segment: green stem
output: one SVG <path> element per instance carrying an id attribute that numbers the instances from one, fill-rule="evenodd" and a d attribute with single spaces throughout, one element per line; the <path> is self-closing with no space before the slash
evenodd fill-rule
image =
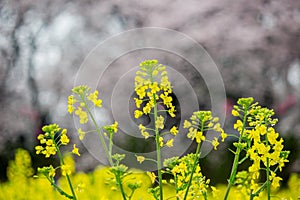
<path id="1" fill-rule="evenodd" d="M 266 163 L 267 161 L 266 177 L 267 181 L 266 179 L 267 185 L 267 190 L 268 200 L 270 200 L 271 196 L 270 183 L 270 169 L 269 162 L 269 158 L 267 158 Z M 268 139 L 267 142 L 268 144 Z"/>
<path id="2" fill-rule="evenodd" d="M 57 189 L 58 192 L 62 195 L 68 198 L 69 199 L 74 199 L 74 197 L 73 196 L 68 194 L 61 189 L 58 185 L 56 185 L 54 181 L 51 181 L 49 180 L 52 186 L 56 189 Z"/>
<path id="3" fill-rule="evenodd" d="M 105 140 L 102 134 L 101 129 L 98 125 L 92 113 L 87 105 L 87 101 L 86 103 L 85 98 L 84 96 L 80 96 L 85 106 L 84 106 L 86 109 L 92 120 L 97 132 L 100 139 L 103 147 L 104 149 L 109 162 L 110 166 L 113 166 L 113 162 L 111 157 L 109 153 L 109 151 L 105 142 Z"/>
<path id="4" fill-rule="evenodd" d="M 77 199 L 76 196 L 75 192 L 73 188 L 71 180 L 68 174 L 66 174 L 66 177 L 70 188 L 73 196 L 73 199 L 75 200 Z M 61 153 L 59 147 L 58 148 L 56 141 L 55 143 L 54 138 L 51 139 L 53 140 L 58 154 L 60 161 L 61 165 L 64 165 L 64 161 Z"/>
<path id="5" fill-rule="evenodd" d="M 226 200 L 228 198 L 231 187 L 234 183 L 238 167 L 239 163 L 239 158 L 242 148 L 241 150 L 241 146 L 238 145 L 235 154 L 234 161 L 233 163 L 230 177 L 228 181 L 228 184 L 224 198 L 224 200 Z M 242 140 L 243 135 L 245 128 L 245 126 L 247 118 L 248 112 L 247 113 L 248 108 L 246 108 L 245 111 L 243 119 L 243 124 L 241 132 L 239 138 L 238 143 L 240 144 Z"/>
<path id="6" fill-rule="evenodd" d="M 112 152 L 113 140 L 112 142 L 113 138 L 113 134 L 112 133 L 108 133 L 110 134 L 109 145 L 109 155 L 110 159 L 112 156 Z"/>
<path id="7" fill-rule="evenodd" d="M 204 200 L 207 200 L 207 193 L 206 192 L 202 192 L 202 194 L 204 198 Z"/>
<path id="8" fill-rule="evenodd" d="M 265 188 L 266 186 L 267 188 L 267 181 L 254 193 L 250 194 L 250 200 L 253 200 L 255 196 L 258 196 L 260 192 L 262 192 Z"/>
<path id="9" fill-rule="evenodd" d="M 117 183 L 119 186 L 123 199 L 123 200 L 127 200 L 123 187 L 121 177 L 120 179 L 120 175 L 118 171 L 116 175 L 115 173 Z"/>
<path id="10" fill-rule="evenodd" d="M 200 151 L 201 143 L 198 143 L 196 152 L 196 156 L 197 156 L 194 162 L 191 175 L 188 183 L 188 186 L 185 193 L 184 200 L 186 200 L 188 195 L 189 189 L 191 185 L 194 173 L 196 169 L 196 167 L 198 163 L 200 155 Z M 203 124 L 202 122 L 201 129 L 201 133 L 203 130 Z"/>
<path id="11" fill-rule="evenodd" d="M 179 197 L 177 196 L 178 190 L 179 192 L 177 182 L 177 177 L 175 173 L 174 178 L 175 185 L 176 195 L 176 200 L 179 200 Z"/>
<path id="12" fill-rule="evenodd" d="M 131 190 L 131 193 L 128 199 L 129 200 L 131 200 L 135 190 Z"/>
<path id="13" fill-rule="evenodd" d="M 158 117 L 156 98 L 156 94 L 153 94 L 154 102 L 154 116 L 155 134 L 156 143 L 157 159 L 157 164 L 158 176 L 159 182 L 160 196 L 160 200 L 163 200 L 163 196 L 162 181 L 161 163 L 161 149 L 159 139 L 160 135 L 159 134 L 158 128 L 156 126 L 157 117 Z"/>
<path id="14" fill-rule="evenodd" d="M 231 187 L 234 183 L 235 178 L 237 171 L 239 161 L 239 157 L 240 153 L 241 152 L 240 147 L 238 147 L 235 153 L 235 155 L 232 169 L 230 177 L 228 181 L 228 184 L 226 192 L 224 198 L 224 200 L 226 200 L 228 197 Z"/>

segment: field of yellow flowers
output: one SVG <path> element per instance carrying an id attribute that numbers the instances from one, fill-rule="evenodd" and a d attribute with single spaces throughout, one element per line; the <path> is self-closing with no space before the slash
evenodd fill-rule
<path id="1" fill-rule="evenodd" d="M 45 178 L 34 176 L 34 171 L 31 165 L 31 159 L 30 154 L 25 150 L 19 148 L 16 152 L 15 159 L 9 163 L 9 166 L 7 170 L 8 181 L 4 183 L 0 183 L 0 199 L 3 200 L 54 200 L 67 199 L 60 195 L 49 183 Z M 95 199 L 104 200 L 117 200 L 122 199 L 121 194 L 115 186 L 113 179 L 113 175 L 109 172 L 108 168 L 100 166 L 90 173 L 75 172 L 75 167 L 73 159 L 70 155 L 64 158 L 68 164 L 71 165 L 72 176 L 71 177 L 78 195 L 78 199 L 83 200 L 91 200 Z M 148 189 L 153 186 L 151 178 L 147 173 L 136 170 L 132 170 L 132 174 L 125 179 L 124 182 L 137 181 L 137 180 L 141 182 L 141 187 L 137 189 L 132 197 L 132 200 L 152 200 L 154 199 L 152 195 L 148 193 Z M 279 189 L 272 193 L 272 199 L 278 199 L 295 200 L 300 198 L 300 176 L 296 174 L 292 174 L 288 181 L 288 187 Z M 175 199 L 175 193 L 174 186 L 167 182 L 163 184 L 165 193 L 164 194 L 164 199 Z M 216 185 L 217 190 L 212 193 L 213 196 L 209 199 L 222 199 L 226 190 L 226 185 Z M 243 196 L 243 192 L 236 187 L 235 186 L 230 194 L 229 199 L 246 199 Z M 63 178 L 56 180 L 59 185 L 67 191 L 69 191 L 66 179 Z M 258 199 L 266 199 L 264 192 Z M 125 190 L 129 190 L 127 187 Z M 198 199 L 204 199 L 202 197 Z"/>

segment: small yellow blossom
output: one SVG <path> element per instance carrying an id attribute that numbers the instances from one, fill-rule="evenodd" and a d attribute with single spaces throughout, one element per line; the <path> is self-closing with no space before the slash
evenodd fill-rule
<path id="1" fill-rule="evenodd" d="M 185 120 L 184 122 L 184 126 L 182 127 L 186 128 L 190 128 L 192 125 L 189 121 Z"/>
<path id="2" fill-rule="evenodd" d="M 144 131 L 141 132 L 141 133 L 144 138 L 147 139 L 149 138 L 150 134 L 148 132 Z"/>
<path id="3" fill-rule="evenodd" d="M 143 101 L 137 98 L 134 98 L 136 105 L 137 108 L 140 108 L 140 104 L 141 105 Z"/>
<path id="4" fill-rule="evenodd" d="M 232 115 L 236 117 L 239 116 L 239 112 L 233 109 L 232 111 Z"/>
<path id="5" fill-rule="evenodd" d="M 74 106 L 73 106 L 76 101 L 77 100 L 75 100 L 73 95 L 70 95 L 68 98 L 68 111 L 71 115 L 72 114 L 74 110 Z"/>
<path id="6" fill-rule="evenodd" d="M 200 142 L 205 140 L 205 137 L 201 131 L 197 131 L 196 135 L 195 139 L 196 137 L 196 142 L 198 143 L 202 143 Z"/>
<path id="7" fill-rule="evenodd" d="M 80 123 L 83 124 L 87 123 L 88 121 L 88 116 L 86 112 L 82 110 L 81 106 L 80 108 L 79 106 L 75 112 L 75 115 L 79 116 L 80 120 Z"/>
<path id="8" fill-rule="evenodd" d="M 114 124 L 111 125 L 112 130 L 113 128 L 114 133 L 117 133 L 118 129 L 118 122 L 116 121 L 115 120 Z"/>
<path id="9" fill-rule="evenodd" d="M 42 152 L 45 156 L 47 158 L 51 156 L 51 155 L 55 155 L 57 150 L 56 149 L 54 146 L 46 146 L 46 147 Z"/>
<path id="10" fill-rule="evenodd" d="M 149 103 L 148 102 L 144 108 L 143 106 L 143 113 L 145 114 L 149 114 L 151 111 L 151 107 Z"/>
<path id="11" fill-rule="evenodd" d="M 74 144 L 73 147 L 72 153 L 77 155 L 80 156 L 79 150 L 76 146 L 76 144 Z"/>
<path id="12" fill-rule="evenodd" d="M 177 127 L 175 126 L 174 126 L 170 129 L 170 133 L 175 136 L 177 135 L 178 131 Z"/>
<path id="13" fill-rule="evenodd" d="M 156 175 L 152 172 L 147 172 L 147 176 L 148 175 L 150 179 L 152 184 L 154 183 L 156 179 Z"/>
<path id="14" fill-rule="evenodd" d="M 189 133 L 188 131 L 187 137 L 193 140 L 195 139 L 193 138 L 195 138 L 197 133 L 197 129 L 195 129 L 191 127 L 190 129 L 189 127 Z"/>
<path id="15" fill-rule="evenodd" d="M 161 129 L 165 128 L 164 127 L 164 117 L 160 115 L 160 116 L 157 117 L 155 124 L 156 128 Z"/>
<path id="16" fill-rule="evenodd" d="M 64 165 L 62 165 L 61 167 L 62 175 L 64 176 L 72 174 L 71 173 L 71 166 L 70 166 L 66 164 Z"/>
<path id="17" fill-rule="evenodd" d="M 49 174 L 48 173 L 49 177 L 54 177 L 55 175 L 55 170 L 52 165 L 50 165 Z"/>
<path id="18" fill-rule="evenodd" d="M 138 118 L 142 116 L 143 114 L 143 112 L 139 110 L 135 110 L 135 113 L 134 111 L 135 118 Z"/>
<path id="19" fill-rule="evenodd" d="M 68 144 L 70 140 L 69 139 L 67 135 L 66 134 L 62 134 L 60 139 L 61 143 L 61 144 L 66 145 Z"/>
<path id="20" fill-rule="evenodd" d="M 159 137 L 159 146 L 162 147 L 164 146 L 164 138 L 163 137 Z"/>
<path id="21" fill-rule="evenodd" d="M 160 147 L 163 147 L 164 143 L 163 142 L 163 137 L 159 137 L 159 143 Z"/>
<path id="22" fill-rule="evenodd" d="M 274 129 L 269 129 L 271 130 L 268 134 L 267 136 L 268 140 L 270 143 L 270 144 L 274 145 L 276 142 L 279 135 L 277 132 L 276 134 Z"/>
<path id="23" fill-rule="evenodd" d="M 146 130 L 146 127 L 141 124 L 139 124 L 139 130 L 142 132 Z"/>
<path id="24" fill-rule="evenodd" d="M 139 87 L 137 90 L 136 88 L 136 94 L 140 97 L 138 98 L 142 99 L 146 96 L 146 92 L 144 91 L 148 88 L 144 86 Z"/>
<path id="25" fill-rule="evenodd" d="M 39 153 L 45 149 L 41 146 L 37 146 L 35 147 L 36 153 L 37 154 L 41 154 Z"/>
<path id="26" fill-rule="evenodd" d="M 173 147 L 173 143 L 174 141 L 175 140 L 171 139 L 167 141 L 166 144 L 167 147 Z"/>
<path id="27" fill-rule="evenodd" d="M 271 182 L 272 187 L 276 188 L 280 187 L 280 186 L 279 182 L 283 179 L 277 176 L 276 175 L 272 170 L 271 173 L 270 180 L 272 180 L 272 184 Z"/>
<path id="28" fill-rule="evenodd" d="M 238 130 L 240 132 L 241 131 L 243 126 L 243 122 L 241 120 L 237 120 L 235 124 L 234 125 L 234 129 Z"/>
<path id="29" fill-rule="evenodd" d="M 225 140 L 228 136 L 223 130 L 221 133 L 222 142 L 226 141 Z"/>
<path id="30" fill-rule="evenodd" d="M 145 161 L 145 157 L 141 156 L 136 156 L 138 162 L 141 163 Z"/>
<path id="31" fill-rule="evenodd" d="M 212 144 L 214 148 L 214 150 L 217 150 L 217 146 L 219 145 L 218 138 L 214 138 L 214 141 L 213 139 Z"/>
<path id="32" fill-rule="evenodd" d="M 78 131 L 80 141 L 81 140 L 83 140 L 86 134 L 87 133 L 81 130 L 83 129 L 79 128 Z"/>

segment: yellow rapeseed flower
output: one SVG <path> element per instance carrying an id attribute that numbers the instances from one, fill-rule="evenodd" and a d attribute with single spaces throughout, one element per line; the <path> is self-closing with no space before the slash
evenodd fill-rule
<path id="1" fill-rule="evenodd" d="M 36 154 L 40 154 L 42 150 L 43 152 L 44 148 L 41 146 L 36 146 L 35 149 L 36 150 Z"/>
<path id="2" fill-rule="evenodd" d="M 152 184 L 154 183 L 156 179 L 156 175 L 152 172 L 148 172 L 147 170 L 147 175 L 148 175 L 150 179 Z"/>
<path id="3" fill-rule="evenodd" d="M 141 156 L 136 156 L 138 162 L 141 163 L 145 161 L 145 157 Z"/>
<path id="4" fill-rule="evenodd" d="M 196 138 L 196 142 L 199 143 L 201 143 L 201 141 L 205 141 L 205 137 L 201 131 L 197 131 L 196 133 L 196 137 L 194 138 Z"/>
<path id="5" fill-rule="evenodd" d="M 239 112 L 233 109 L 232 111 L 232 115 L 236 117 L 239 116 Z"/>
<path id="6" fill-rule="evenodd" d="M 155 124 L 156 128 L 160 129 L 164 129 L 164 117 L 160 115 L 160 116 L 157 117 Z"/>
<path id="7" fill-rule="evenodd" d="M 163 147 L 164 143 L 163 141 L 163 137 L 159 137 L 159 141 L 160 147 Z"/>
<path id="8" fill-rule="evenodd" d="M 67 164 L 63 165 L 61 165 L 61 169 L 63 177 L 64 176 L 72 174 L 71 173 L 71 166 L 70 166 Z"/>
<path id="9" fill-rule="evenodd" d="M 80 141 L 81 140 L 83 140 L 86 134 L 87 133 L 81 130 L 83 129 L 79 128 L 78 131 Z"/>
<path id="10" fill-rule="evenodd" d="M 222 129 L 221 135 L 222 141 L 223 143 L 228 136 Z"/>
<path id="11" fill-rule="evenodd" d="M 171 139 L 167 141 L 166 144 L 167 147 L 173 147 L 173 143 L 174 141 L 175 140 Z"/>
<path id="12" fill-rule="evenodd" d="M 187 128 L 189 128 L 193 125 L 187 120 L 184 121 L 184 126 L 182 127 Z"/>
<path id="13" fill-rule="evenodd" d="M 60 140 L 61 144 L 66 145 L 68 144 L 70 140 L 69 139 L 67 135 L 66 134 L 62 134 Z"/>
<path id="14" fill-rule="evenodd" d="M 142 116 L 143 114 L 143 112 L 139 110 L 135 110 L 135 113 L 134 111 L 135 118 L 138 118 Z"/>
<path id="15" fill-rule="evenodd" d="M 144 138 L 147 139 L 149 138 L 150 134 L 146 131 L 142 131 L 141 133 Z"/>
<path id="16" fill-rule="evenodd" d="M 219 145 L 218 138 L 214 138 L 214 141 L 213 139 L 212 144 L 214 148 L 214 150 L 217 150 L 217 146 Z"/>
<path id="17" fill-rule="evenodd" d="M 72 153 L 77 155 L 80 156 L 79 150 L 76 146 L 76 144 L 73 144 L 73 148 Z"/>
<path id="18" fill-rule="evenodd" d="M 178 131 L 177 127 L 175 126 L 174 126 L 170 129 L 170 133 L 175 136 L 177 135 Z"/>

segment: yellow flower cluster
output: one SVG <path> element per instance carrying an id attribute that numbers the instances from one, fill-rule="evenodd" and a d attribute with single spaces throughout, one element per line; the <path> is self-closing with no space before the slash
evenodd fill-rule
<path id="1" fill-rule="evenodd" d="M 149 132 L 153 132 L 165 129 L 165 118 L 161 115 L 159 115 L 159 112 L 166 111 L 171 117 L 175 117 L 175 107 L 172 103 L 173 99 L 170 95 L 172 92 L 172 88 L 167 76 L 166 67 L 160 64 L 159 65 L 157 60 L 147 60 L 139 64 L 141 68 L 137 71 L 135 79 L 135 91 L 138 97 L 139 98 L 134 98 L 137 109 L 134 113 L 135 118 L 138 118 L 144 115 L 153 114 L 155 118 L 155 129 L 147 128 L 140 124 L 139 128 L 143 137 L 146 139 L 153 136 Z M 172 147 L 175 139 L 170 139 L 164 143 L 164 137 L 157 137 L 157 142 L 161 148 L 165 145 L 168 147 Z M 173 126 L 169 132 L 165 132 L 164 134 L 169 133 L 175 136 L 178 132 L 177 126 Z M 163 105 L 165 109 L 160 111 L 158 108 L 158 104 Z"/>
<path id="2" fill-rule="evenodd" d="M 251 176 L 251 185 L 250 189 L 255 192 L 258 188 L 258 184 L 255 183 L 258 181 L 261 169 L 261 164 L 270 170 L 270 179 L 274 188 L 279 187 L 279 181 L 283 179 L 277 177 L 275 172 L 279 169 L 281 171 L 287 161 L 288 152 L 283 150 L 284 146 L 283 143 L 284 141 L 275 130 L 273 127 L 277 122 L 277 119 L 273 119 L 274 111 L 267 108 L 263 108 L 256 103 L 253 103 L 253 98 L 242 98 L 238 101 L 238 105 L 235 105 L 232 111 L 232 116 L 237 116 L 243 119 L 246 117 L 246 121 L 237 120 L 237 121 L 234 125 L 234 129 L 238 130 L 238 131 L 242 138 L 241 148 L 246 150 L 249 157 L 253 163 L 248 169 L 249 173 Z"/>
<path id="3" fill-rule="evenodd" d="M 141 104 L 146 103 L 141 110 L 135 110 L 135 118 L 140 118 L 143 114 L 147 115 L 151 113 L 151 111 L 157 103 L 162 103 L 165 107 L 171 117 L 175 117 L 175 106 L 172 105 L 172 98 L 170 95 L 172 92 L 172 88 L 167 76 L 166 67 L 160 64 L 159 65 L 157 60 L 146 60 L 140 64 L 140 70 L 136 72 L 135 83 L 135 91 L 138 97 L 139 98 L 134 98 L 137 108 L 141 108 Z M 160 76 L 160 81 L 159 79 Z"/>
<path id="4" fill-rule="evenodd" d="M 87 99 L 91 101 L 91 103 L 92 101 L 94 105 L 98 107 L 102 107 L 102 100 L 100 99 L 98 99 L 98 92 L 99 94 L 98 90 L 95 90 L 94 93 L 90 93 L 87 97 Z"/>
<path id="5" fill-rule="evenodd" d="M 221 127 L 220 125 L 218 117 L 213 117 L 211 111 L 197 111 L 193 113 L 194 114 L 190 117 L 190 121 L 185 119 L 184 124 L 184 128 L 188 128 L 189 130 L 187 137 L 193 140 L 195 139 L 198 144 L 202 142 L 203 141 L 208 141 L 205 136 L 204 132 L 211 130 L 221 133 L 222 142 L 225 142 L 224 141 L 227 136 L 227 135 Z M 216 137 L 211 141 L 210 141 L 216 151 L 218 144 L 219 146 L 219 142 L 217 137 Z"/>
<path id="6" fill-rule="evenodd" d="M 102 107 L 102 100 L 98 98 L 99 91 L 95 90 L 94 92 L 89 93 L 90 89 L 88 86 L 80 85 L 81 86 L 74 87 L 71 91 L 75 94 L 68 97 L 68 111 L 71 115 L 75 110 L 75 114 L 79 117 L 81 125 L 82 124 L 84 124 L 88 122 L 88 111 L 87 113 L 88 105 L 88 101 L 92 103 L 96 106 L 98 107 Z"/>
<path id="7" fill-rule="evenodd" d="M 109 134 L 113 134 L 118 132 L 118 123 L 116 120 L 113 124 L 105 126 L 103 126 L 103 129 L 107 131 Z"/>
<path id="8" fill-rule="evenodd" d="M 205 178 L 201 173 L 201 169 L 199 165 L 196 165 L 196 169 L 194 171 L 193 167 L 198 155 L 194 154 L 189 154 L 181 158 L 175 157 L 168 159 L 165 160 L 164 165 L 166 167 L 166 171 L 172 174 L 174 176 L 173 177 L 170 181 L 170 183 L 174 183 L 176 188 L 177 193 L 176 196 L 179 199 L 184 199 L 185 194 L 187 188 L 190 181 L 190 179 L 193 169 L 193 176 L 189 190 L 188 197 L 187 199 L 198 199 L 202 198 L 202 196 L 208 192 L 209 184 L 210 180 Z"/>
<path id="9" fill-rule="evenodd" d="M 52 167 L 54 166 L 51 165 L 50 166 L 46 167 L 48 166 L 42 167 L 43 168 L 38 167 L 38 173 L 41 174 L 42 174 L 48 178 L 48 176 L 51 180 L 52 179 L 54 178 L 56 173 L 56 169 Z"/>
<path id="10" fill-rule="evenodd" d="M 41 145 L 35 146 L 36 154 L 44 154 L 46 158 L 50 157 L 51 155 L 55 155 L 60 145 L 67 145 L 69 142 L 70 141 L 67 135 L 67 129 L 63 129 L 60 133 L 61 128 L 56 124 L 51 124 L 43 127 L 42 129 L 44 133 L 43 134 L 39 134 L 37 138 L 40 142 Z M 54 138 L 56 137 L 60 137 L 60 139 L 57 143 L 57 140 Z"/>
<path id="11" fill-rule="evenodd" d="M 39 134 L 37 138 L 40 142 L 43 145 L 39 145 L 35 146 L 36 154 L 44 154 L 46 158 L 50 157 L 51 155 L 55 155 L 61 145 L 65 145 L 69 144 L 70 140 L 67 135 L 67 129 L 62 129 L 56 124 L 51 124 L 43 127 L 42 129 L 44 132 L 44 134 Z M 74 143 L 72 153 L 76 154 L 76 155 L 80 156 L 79 150 L 76 146 Z M 59 140 L 55 139 L 59 137 Z"/>

